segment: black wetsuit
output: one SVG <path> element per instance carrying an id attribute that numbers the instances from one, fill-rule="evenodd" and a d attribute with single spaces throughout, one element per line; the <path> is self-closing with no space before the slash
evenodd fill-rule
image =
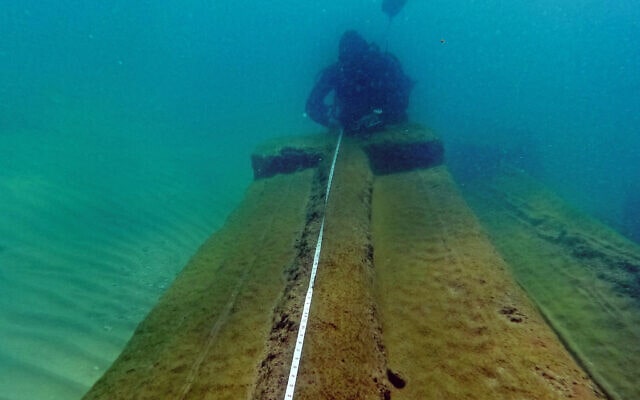
<path id="1" fill-rule="evenodd" d="M 323 70 L 307 101 L 306 108 L 307 115 L 316 122 L 326 126 L 330 125 L 333 118 L 348 132 L 354 133 L 375 130 L 387 125 L 406 121 L 409 98 L 413 83 L 403 72 L 400 63 L 392 54 L 380 52 L 376 46 L 368 44 L 353 31 L 344 34 L 340 48 L 340 61 Z M 325 103 L 325 99 L 333 90 L 335 94 L 334 103 L 331 107 Z"/>

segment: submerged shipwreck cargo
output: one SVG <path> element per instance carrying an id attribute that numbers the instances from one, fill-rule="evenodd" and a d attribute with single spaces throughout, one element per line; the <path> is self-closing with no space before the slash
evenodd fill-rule
<path id="1" fill-rule="evenodd" d="M 510 270 L 461 196 L 443 161 L 443 144 L 429 130 L 416 125 L 398 126 L 366 137 L 343 137 L 332 169 L 338 135 L 300 136 L 264 144 L 252 157 L 255 178 L 239 207 L 191 260 L 139 327 L 118 359 L 84 398 L 88 399 L 283 399 L 296 364 L 295 399 L 595 399 L 608 397 L 570 353 L 512 276 Z M 303 346 L 299 345 L 301 320 L 306 329 Z M 322 241 L 315 270 L 314 263 L 319 237 Z"/>

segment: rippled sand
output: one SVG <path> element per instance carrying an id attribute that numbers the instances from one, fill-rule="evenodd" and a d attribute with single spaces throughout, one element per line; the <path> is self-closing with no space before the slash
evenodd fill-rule
<path id="1" fill-rule="evenodd" d="M 5 132 L 0 136 L 0 299 L 0 398 L 18 400 L 80 398 L 115 359 L 139 322 L 199 246 L 221 223 L 240 197 L 250 172 L 247 161 L 244 168 L 224 168 L 234 160 L 212 151 L 208 144 L 182 143 L 161 125 L 127 123 L 127 132 L 121 123 L 74 115 L 49 129 Z M 237 182 L 229 171 L 240 171 Z M 167 135 L 165 142 L 156 135 Z"/>

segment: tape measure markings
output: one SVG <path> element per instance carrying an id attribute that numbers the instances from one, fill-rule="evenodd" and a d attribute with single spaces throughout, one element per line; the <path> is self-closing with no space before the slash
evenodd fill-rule
<path id="1" fill-rule="evenodd" d="M 299 368 L 307 325 L 310 311 L 310 307 L 313 295 L 313 290 L 321 251 L 325 220 L 325 212 L 323 215 L 317 242 L 314 255 L 309 284 L 304 304 L 295 347 L 291 364 L 289 377 L 284 398 L 286 400 L 292 400 L 294 396 L 295 387 Z M 335 169 L 338 154 L 343 134 L 343 130 L 341 130 L 337 142 L 331 166 L 325 196 L 324 206 L 326 210 Z"/>

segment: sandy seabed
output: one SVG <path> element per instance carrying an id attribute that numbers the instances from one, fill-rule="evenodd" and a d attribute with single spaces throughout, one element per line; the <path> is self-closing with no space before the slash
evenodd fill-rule
<path id="1" fill-rule="evenodd" d="M 162 145 L 154 147 L 157 125 L 149 124 L 120 133 L 122 122 L 89 121 L 92 117 L 73 116 L 61 123 L 60 130 L 5 132 L 0 136 L 0 319 L 0 398 L 11 400 L 62 400 L 79 399 L 104 372 L 119 354 L 136 327 L 191 256 L 212 231 L 220 227 L 235 204 L 233 196 L 242 192 L 243 183 L 234 181 L 228 172 L 214 183 L 204 176 L 220 161 L 215 155 Z M 149 134 L 148 141 L 139 138 Z"/>

